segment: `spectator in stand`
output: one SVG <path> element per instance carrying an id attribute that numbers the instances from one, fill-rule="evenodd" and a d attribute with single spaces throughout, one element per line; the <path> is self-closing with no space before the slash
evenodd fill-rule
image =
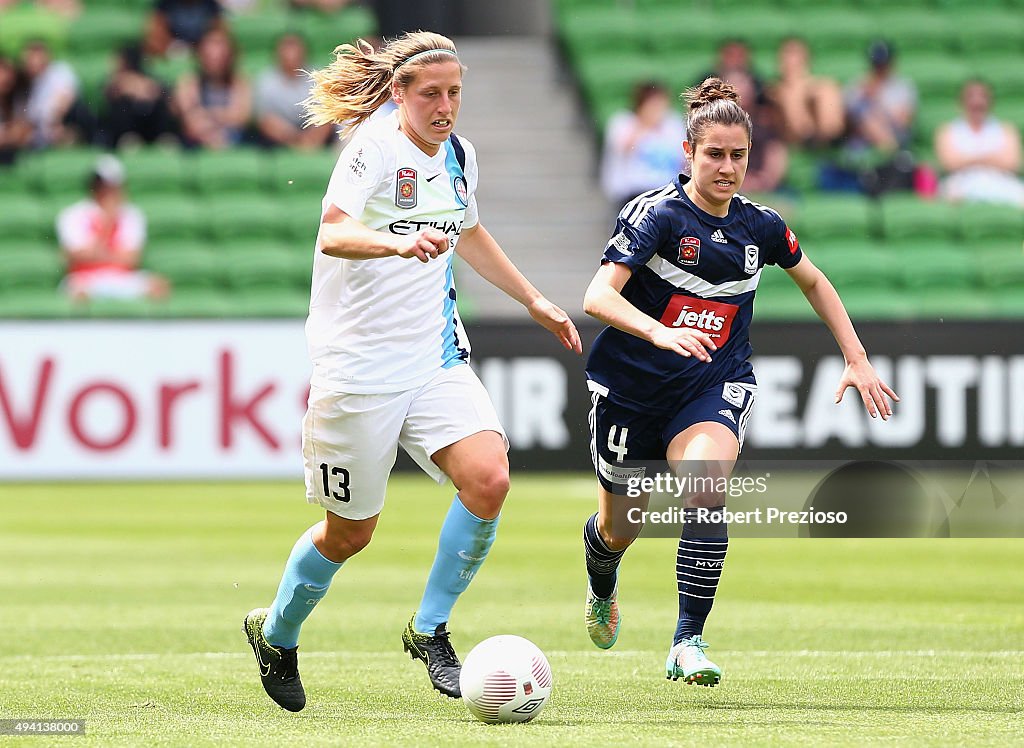
<path id="1" fill-rule="evenodd" d="M 28 80 L 28 92 L 25 111 L 32 128 L 32 145 L 38 148 L 82 142 L 91 142 L 95 127 L 95 118 L 80 98 L 78 77 L 67 62 L 52 60 L 48 45 L 39 39 L 28 42 L 23 52 L 23 68 Z"/>
<path id="2" fill-rule="evenodd" d="M 893 70 L 894 51 L 885 41 L 872 42 L 868 52 L 871 70 L 865 77 L 848 88 L 846 92 L 846 105 L 851 133 L 850 147 L 859 148 L 873 148 L 884 153 L 891 153 L 908 148 L 912 133 L 911 129 L 917 106 L 917 90 L 911 81 L 895 74 Z"/>
<path id="3" fill-rule="evenodd" d="M 57 14 L 66 18 L 72 18 L 77 17 L 81 11 L 81 3 L 77 0 L 34 0 L 32 5 L 43 10 Z M 13 8 L 20 4 L 21 0 L 0 0 L 0 13 L 6 9 Z"/>
<path id="4" fill-rule="evenodd" d="M 828 145 L 841 137 L 845 128 L 845 117 L 842 93 L 838 83 L 830 78 L 812 75 L 810 63 L 810 50 L 803 39 L 793 37 L 783 41 L 778 52 L 778 64 L 779 78 L 771 88 L 769 96 L 778 108 L 780 116 L 780 129 L 783 136 L 789 143 L 800 144 L 814 147 Z"/>
<path id="5" fill-rule="evenodd" d="M 18 152 L 29 145 L 32 135 L 32 128 L 25 115 L 26 89 L 25 79 L 12 58 L 0 55 L 0 166 L 13 164 Z"/>
<path id="6" fill-rule="evenodd" d="M 178 80 L 174 93 L 174 106 L 181 123 L 185 144 L 192 147 L 223 149 L 240 143 L 251 114 L 251 94 L 249 82 L 237 69 L 236 46 L 231 36 L 224 29 L 214 28 L 204 34 L 197 47 L 198 74 L 187 73 Z"/>
<path id="7" fill-rule="evenodd" d="M 169 294 L 169 284 L 164 278 L 138 269 L 142 249 L 146 239 L 146 225 L 144 216 L 138 208 L 124 202 L 124 169 L 115 157 L 107 155 L 98 159 L 89 182 L 90 197 L 65 208 L 57 218 L 57 235 L 68 266 L 68 273 L 64 286 L 73 300 L 80 301 L 102 298 L 110 299 L 163 298 Z"/>
<path id="8" fill-rule="evenodd" d="M 750 75 L 739 72 L 732 74 L 726 82 L 732 84 L 739 98 L 738 102 L 747 112 L 751 118 L 752 132 L 746 175 L 743 181 L 744 192 L 752 193 L 767 193 L 776 191 L 784 179 L 788 165 L 788 151 L 778 132 L 778 113 L 772 102 L 766 99 L 758 104 L 755 84 Z"/>
<path id="9" fill-rule="evenodd" d="M 612 116 L 606 129 L 601 170 L 601 180 L 604 193 L 618 208 L 644 191 L 658 187 L 675 178 L 682 169 L 681 142 L 686 138 L 681 116 L 672 110 L 669 92 L 662 83 L 651 81 L 637 84 L 634 90 L 632 110 L 619 112 Z"/>
<path id="10" fill-rule="evenodd" d="M 708 78 L 716 77 L 724 80 L 735 75 L 746 75 L 753 81 L 758 101 L 762 101 L 766 94 L 766 87 L 763 80 L 756 73 L 751 64 L 751 55 L 749 46 L 745 40 L 738 38 L 731 38 L 723 41 L 718 48 L 716 66 L 698 78 L 695 85 L 699 85 Z"/>
<path id="11" fill-rule="evenodd" d="M 935 149 L 941 169 L 948 174 L 941 184 L 941 193 L 951 201 L 996 202 L 1024 207 L 1024 184 L 1018 176 L 1022 165 L 1022 149 L 1020 131 L 1012 124 L 998 119 L 992 113 L 993 96 L 988 84 L 980 80 L 971 80 L 965 83 L 961 91 L 962 116 L 940 127 L 935 136 Z"/>
<path id="12" fill-rule="evenodd" d="M 324 126 L 311 126 L 303 129 L 304 111 L 301 104 L 308 96 L 313 82 L 304 71 L 307 63 L 307 47 L 303 38 L 295 33 L 286 33 L 278 39 L 276 47 L 276 64 L 266 70 L 259 76 L 255 89 L 255 109 L 257 125 L 262 140 L 266 145 L 313 149 L 323 147 L 331 137 L 332 128 Z"/>
<path id="13" fill-rule="evenodd" d="M 226 30 L 226 26 L 222 6 L 215 0 L 157 0 L 147 22 L 144 47 L 147 54 L 161 57 L 195 47 L 206 32 L 214 28 Z"/>
<path id="14" fill-rule="evenodd" d="M 115 57 L 115 67 L 103 90 L 105 113 L 101 123 L 102 140 L 106 147 L 113 148 L 133 140 L 151 143 L 164 136 L 170 136 L 174 128 L 169 106 L 169 92 L 164 84 L 148 74 L 144 67 L 141 49 L 136 45 L 129 45 L 119 50 Z"/>
<path id="15" fill-rule="evenodd" d="M 289 0 L 289 6 L 298 9 L 310 9 L 325 12 L 334 12 L 350 4 L 351 0 Z"/>

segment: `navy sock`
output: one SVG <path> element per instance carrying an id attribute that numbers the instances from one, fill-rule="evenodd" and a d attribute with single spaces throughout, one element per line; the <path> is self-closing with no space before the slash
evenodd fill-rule
<path id="1" fill-rule="evenodd" d="M 727 522 L 697 522 L 697 508 L 686 508 L 684 512 L 685 522 L 678 547 L 676 570 L 679 609 L 677 627 L 673 641 L 674 645 L 686 638 L 702 634 L 705 622 L 711 610 L 724 563 L 728 545 Z M 725 506 L 710 508 L 711 513 L 720 510 Z"/>
<path id="2" fill-rule="evenodd" d="M 597 516 L 596 512 L 585 523 L 583 535 L 587 570 L 590 581 L 591 588 L 596 596 L 603 598 L 609 597 L 615 589 L 618 566 L 625 550 L 615 551 L 609 549 L 600 534 L 597 527 Z"/>

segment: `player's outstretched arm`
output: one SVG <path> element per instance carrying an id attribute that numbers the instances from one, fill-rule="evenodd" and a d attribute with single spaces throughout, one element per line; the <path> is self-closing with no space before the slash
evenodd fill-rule
<path id="1" fill-rule="evenodd" d="M 712 360 L 709 351 L 716 351 L 717 347 L 709 336 L 701 331 L 688 328 L 669 328 L 640 310 L 622 296 L 621 291 L 633 272 L 625 263 L 605 262 L 589 284 L 584 300 L 584 311 L 589 315 L 609 325 L 647 341 L 660 348 L 672 351 L 684 357 L 694 356 L 701 361 L 708 362 Z"/>
<path id="2" fill-rule="evenodd" d="M 835 398 L 836 403 L 841 401 L 847 388 L 854 387 L 860 394 L 867 411 L 873 418 L 879 415 L 886 421 L 892 413 L 892 404 L 886 397 L 898 402 L 899 398 L 891 388 L 879 378 L 873 367 L 836 290 L 826 276 L 805 255 L 794 267 L 787 270 L 820 318 L 825 322 L 837 342 L 846 362 L 846 367 L 840 381 Z"/>
<path id="3" fill-rule="evenodd" d="M 480 276 L 512 298 L 525 306 L 534 320 L 557 337 L 564 347 L 579 354 L 583 352 L 579 334 L 568 314 L 545 298 L 523 275 L 507 256 L 496 241 L 480 223 L 463 231 L 456 246 L 456 251 Z"/>
<path id="4" fill-rule="evenodd" d="M 373 230 L 340 209 L 332 205 L 326 212 L 320 226 L 318 246 L 320 252 L 329 256 L 352 260 L 373 259 L 394 256 L 418 259 L 422 262 L 427 262 L 448 250 L 449 244 L 447 235 L 435 229 L 427 229 L 406 235 L 395 235 Z"/>

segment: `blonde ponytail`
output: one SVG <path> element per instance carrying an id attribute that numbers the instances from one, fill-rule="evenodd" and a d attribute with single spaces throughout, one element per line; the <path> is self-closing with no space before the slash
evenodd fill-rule
<path id="1" fill-rule="evenodd" d="M 303 103 L 307 114 L 306 125 L 342 124 L 342 137 L 367 119 L 377 109 L 391 98 L 392 80 L 402 88 L 412 82 L 417 72 L 424 66 L 439 62 L 458 60 L 455 44 L 448 38 L 436 33 L 420 31 L 407 33 L 389 42 L 378 51 L 362 38 L 354 44 L 342 44 L 334 50 L 335 59 L 325 68 L 312 72 L 310 76 L 314 84 L 309 97 Z"/>

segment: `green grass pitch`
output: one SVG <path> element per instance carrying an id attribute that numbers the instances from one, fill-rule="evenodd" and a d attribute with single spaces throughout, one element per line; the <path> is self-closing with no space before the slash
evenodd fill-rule
<path id="1" fill-rule="evenodd" d="M 400 633 L 419 598 L 451 492 L 420 476 L 395 478 L 374 543 L 342 570 L 303 632 L 300 660 L 309 706 L 296 716 L 278 709 L 264 695 L 239 624 L 248 609 L 270 603 L 292 542 L 318 515 L 295 482 L 1 485 L 0 496 L 0 718 L 85 718 L 88 735 L 51 741 L 75 745 L 595 745 L 1006 744 L 1019 742 L 1024 706 L 1024 542 L 1017 540 L 733 540 L 717 604 L 705 633 L 725 677 L 715 690 L 668 682 L 662 673 L 676 608 L 673 540 L 640 540 L 625 558 L 619 589 L 624 621 L 616 649 L 601 653 L 590 644 L 582 624 L 584 577 L 579 528 L 595 505 L 592 479 L 581 476 L 519 476 L 513 489 L 491 557 L 452 615 L 453 641 L 464 656 L 477 641 L 502 632 L 526 636 L 547 652 L 554 672 L 554 697 L 535 723 L 491 727 L 473 721 L 460 702 L 441 699 L 430 690 L 423 668 L 401 652 Z M 36 742 L 0 737 L 14 746 Z"/>

